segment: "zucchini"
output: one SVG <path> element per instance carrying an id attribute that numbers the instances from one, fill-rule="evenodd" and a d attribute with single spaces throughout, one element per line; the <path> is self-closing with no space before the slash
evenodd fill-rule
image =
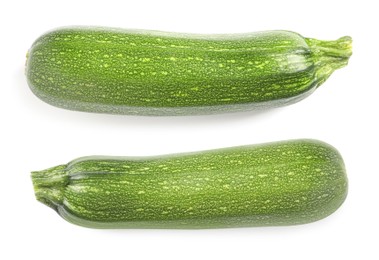
<path id="1" fill-rule="evenodd" d="M 321 219 L 334 212 L 343 202 L 347 194 L 347 179 L 343 161 L 337 150 L 325 143 L 314 140 L 296 140 L 188 153 L 148 157 L 118 157 L 96 156 L 79 158 L 69 163 L 44 170 L 32 172 L 32 179 L 37 200 L 56 210 L 60 216 L 72 223 L 91 228 L 180 228 L 187 229 L 290 225 L 307 223 Z"/>
<path id="2" fill-rule="evenodd" d="M 26 74 L 28 83 L 34 94 L 47 103 L 64 109 L 103 113 L 138 115 L 186 115 L 209 114 L 271 108 L 291 104 L 303 99 L 309 95 L 329 77 L 335 70 L 346 65 L 351 54 L 351 37 L 343 37 L 335 41 L 324 41 L 303 37 L 296 33 L 287 31 L 268 31 L 242 34 L 222 35 L 194 35 L 153 31 L 90 27 L 69 27 L 51 31 L 37 39 L 29 50 L 26 65 Z"/>

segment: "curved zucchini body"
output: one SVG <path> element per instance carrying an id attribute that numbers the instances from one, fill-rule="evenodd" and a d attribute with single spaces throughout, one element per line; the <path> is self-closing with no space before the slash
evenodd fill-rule
<path id="1" fill-rule="evenodd" d="M 32 178 L 37 199 L 56 210 L 63 218 L 72 223 L 93 228 L 215 228 L 290 225 L 307 223 L 324 218 L 336 210 L 343 202 L 347 194 L 347 179 L 343 161 L 339 153 L 331 146 L 316 140 L 294 140 L 280 142 L 189 153 L 149 157 L 83 157 L 64 165 L 57 166 L 43 171 L 32 172 Z"/>
<path id="2" fill-rule="evenodd" d="M 285 31 L 270 31 L 245 34 L 223 35 L 198 35 L 135 30 L 88 27 L 74 27 L 54 30 L 38 38 L 28 52 L 26 67 L 27 80 L 32 91 L 44 101 L 58 107 L 74 110 L 103 113 L 139 115 L 191 115 L 230 112 L 277 107 L 297 102 L 310 94 L 331 75 L 333 71 L 346 65 L 351 54 L 351 37 L 344 37 L 334 41 L 321 41 L 314 39 L 304 38 L 296 33 Z"/>

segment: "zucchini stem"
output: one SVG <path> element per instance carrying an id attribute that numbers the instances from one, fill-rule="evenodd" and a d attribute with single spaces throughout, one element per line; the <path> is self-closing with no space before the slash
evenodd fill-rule
<path id="1" fill-rule="evenodd" d="M 307 43 L 311 50 L 314 60 L 315 66 L 317 67 L 316 72 L 316 82 L 317 86 L 319 86 L 328 79 L 333 72 L 338 69 L 346 66 L 350 57 L 352 54 L 352 37 L 346 36 L 333 41 L 326 41 L 309 38 L 305 39 Z"/>
<path id="2" fill-rule="evenodd" d="M 65 187 L 68 183 L 68 175 L 65 170 L 67 165 L 60 165 L 45 170 L 32 172 L 31 175 L 32 180 L 35 193 L 36 199 L 42 203 L 56 210 L 58 205 L 62 203 L 63 199 L 64 191 Z"/>

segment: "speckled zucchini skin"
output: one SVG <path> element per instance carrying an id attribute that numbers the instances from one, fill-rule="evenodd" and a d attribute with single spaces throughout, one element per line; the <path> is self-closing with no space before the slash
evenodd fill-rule
<path id="1" fill-rule="evenodd" d="M 56 210 L 64 219 L 75 224 L 95 228 L 214 228 L 289 225 L 308 223 L 324 218 L 336 210 L 343 202 L 347 194 L 347 179 L 343 161 L 339 153 L 330 145 L 314 140 L 293 140 L 266 144 L 236 147 L 190 153 L 150 157 L 83 157 L 69 163 L 42 171 L 32 172 L 32 178 L 37 199 Z"/>
<path id="2" fill-rule="evenodd" d="M 344 37 L 336 41 L 321 41 L 305 38 L 296 33 L 285 31 L 272 31 L 244 34 L 222 35 L 198 35 L 136 30 L 88 27 L 73 27 L 54 30 L 38 38 L 28 52 L 26 67 L 27 80 L 32 91 L 44 101 L 58 107 L 74 110 L 103 113 L 142 115 L 186 115 L 207 114 L 269 108 L 290 104 L 298 101 L 309 95 L 337 69 L 346 65 L 351 54 L 351 37 Z"/>

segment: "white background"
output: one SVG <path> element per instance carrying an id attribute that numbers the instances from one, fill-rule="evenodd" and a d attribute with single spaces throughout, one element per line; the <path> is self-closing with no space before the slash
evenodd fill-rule
<path id="1" fill-rule="evenodd" d="M 190 259 L 347 259 L 379 259 L 378 245 L 379 223 L 378 201 L 379 197 L 378 150 L 378 76 L 379 46 L 377 9 L 374 5 L 375 1 L 238 1 L 196 1 L 140 1 L 71 1 L 18 1 L 1 2 L 0 96 L 1 130 L 0 215 L 1 259 Z M 336 72 L 310 97 L 294 105 L 257 114 L 252 112 L 211 116 L 154 118 L 95 114 L 68 111 L 50 106 L 37 99 L 28 88 L 24 74 L 25 54 L 34 40 L 48 29 L 67 25 L 94 25 L 198 33 L 224 33 L 247 32 L 275 29 L 284 29 L 298 32 L 307 37 L 332 40 L 348 34 L 353 37 L 353 55 L 348 66 Z M 338 148 L 345 160 L 349 179 L 349 195 L 342 207 L 331 216 L 318 222 L 301 226 L 210 230 L 97 230 L 84 228 L 67 223 L 52 210 L 35 200 L 30 177 L 30 170 L 39 170 L 67 162 L 77 157 L 96 154 L 109 155 L 150 155 L 200 150 L 289 139 L 312 138 L 323 140 Z"/>

